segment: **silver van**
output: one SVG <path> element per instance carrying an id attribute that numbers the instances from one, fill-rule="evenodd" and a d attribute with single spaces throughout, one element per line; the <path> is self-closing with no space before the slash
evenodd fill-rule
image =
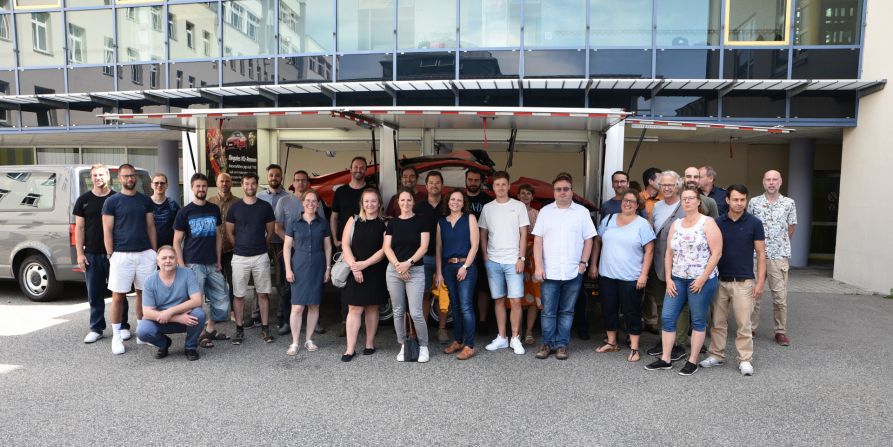
<path id="1" fill-rule="evenodd" d="M 23 293 L 32 301 L 49 301 L 59 296 L 66 281 L 85 281 L 84 274 L 76 263 L 75 236 L 75 220 L 72 214 L 74 203 L 80 195 L 93 188 L 89 165 L 27 165 L 23 166 L 0 166 L 0 279 L 16 279 Z M 137 190 L 148 195 L 152 195 L 149 172 L 137 168 Z M 112 189 L 120 190 L 116 166 L 109 166 Z"/>

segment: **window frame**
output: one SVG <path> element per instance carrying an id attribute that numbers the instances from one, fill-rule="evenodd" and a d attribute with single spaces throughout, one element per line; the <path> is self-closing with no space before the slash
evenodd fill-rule
<path id="1" fill-rule="evenodd" d="M 32 38 L 32 49 L 33 51 L 48 55 L 52 55 L 51 49 L 49 48 L 51 36 L 49 35 L 50 27 L 47 22 L 50 16 L 48 12 L 33 12 L 30 19 Z M 43 40 L 44 48 L 39 48 L 38 44 L 40 40 L 38 37 L 41 29 L 43 30 Z M 45 21 L 42 22 L 37 18 L 44 17 Z"/>
<path id="2" fill-rule="evenodd" d="M 86 38 L 85 40 L 86 32 L 84 28 L 69 22 L 67 31 L 68 39 L 69 64 L 86 64 Z M 72 32 L 76 30 L 80 32 L 78 33 Z"/>
<path id="3" fill-rule="evenodd" d="M 791 21 L 793 0 L 784 0 L 785 4 L 784 40 L 762 41 L 729 41 L 731 30 L 730 24 L 731 6 L 731 0 L 724 0 L 724 16 L 723 44 L 728 47 L 751 46 L 789 46 L 791 39 Z M 745 0 L 736 0 L 740 2 Z"/>

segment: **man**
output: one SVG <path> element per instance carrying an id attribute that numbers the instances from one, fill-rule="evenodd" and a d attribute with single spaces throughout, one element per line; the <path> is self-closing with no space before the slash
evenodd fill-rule
<path id="1" fill-rule="evenodd" d="M 219 207 L 207 201 L 208 179 L 204 174 L 195 173 L 190 180 L 190 186 L 195 198 L 178 213 L 174 222 L 174 247 L 177 257 L 177 265 L 191 269 L 199 286 L 210 308 L 210 318 L 207 318 L 207 325 L 199 339 L 201 347 L 212 348 L 214 340 L 229 340 L 226 335 L 215 330 L 215 325 L 228 319 L 230 308 L 226 283 L 222 273 L 223 224 Z"/>
<path id="2" fill-rule="evenodd" d="M 142 291 L 145 279 L 155 271 L 155 259 L 156 237 L 151 199 L 136 191 L 136 170 L 131 164 L 122 164 L 118 170 L 118 177 L 122 187 L 120 193 L 110 196 L 105 202 L 102 209 L 102 218 L 104 245 L 110 261 L 108 289 L 112 291 L 111 319 L 113 326 L 112 353 L 121 355 L 126 351 L 123 342 L 125 334 L 129 336 L 129 331 L 121 332 L 125 300 L 132 287 L 136 288 L 136 308 L 138 320 L 142 318 Z"/>
<path id="3" fill-rule="evenodd" d="M 217 188 L 217 194 L 209 198 L 207 202 L 217 205 L 220 209 L 221 215 L 224 219 L 232 205 L 240 201 L 241 199 L 231 194 L 232 179 L 230 175 L 226 173 L 219 173 L 215 180 L 215 184 Z M 224 277 L 228 285 L 230 304 L 231 310 L 234 309 L 233 302 L 232 271 L 233 245 L 227 237 L 224 237 L 221 259 Z M 225 236 L 225 227 L 223 231 Z"/>
<path id="4" fill-rule="evenodd" d="M 104 315 L 105 311 L 105 300 L 109 270 L 109 263 L 104 244 L 102 217 L 102 208 L 106 200 L 117 192 L 109 188 L 110 173 L 105 164 L 95 164 L 91 167 L 92 189 L 83 194 L 76 200 L 73 211 L 75 218 L 75 244 L 78 266 L 84 271 L 90 312 L 90 331 L 84 339 L 84 343 L 93 343 L 102 338 L 106 323 Z M 131 337 L 127 320 L 128 309 L 126 299 L 123 303 L 121 329 L 122 337 L 125 341 Z"/>
<path id="5" fill-rule="evenodd" d="M 412 166 L 406 166 L 401 171 L 401 186 L 409 188 L 414 191 L 415 191 L 419 176 L 416 168 Z M 389 201 L 386 211 L 386 216 L 393 218 L 399 216 L 400 212 L 397 201 L 399 194 L 395 194 Z M 425 199 L 425 194 L 416 194 L 416 204 Z"/>
<path id="6" fill-rule="evenodd" d="M 151 183 L 153 194 L 151 197 L 153 204 L 153 215 L 155 223 L 157 244 L 159 246 L 172 244 L 174 232 L 173 227 L 174 219 L 180 208 L 179 204 L 173 199 L 166 196 L 166 192 L 168 188 L 168 181 L 167 176 L 163 173 L 159 172 L 152 175 Z"/>
<path id="7" fill-rule="evenodd" d="M 168 356 L 172 341 L 166 334 L 186 332 L 185 353 L 188 361 L 199 360 L 197 348 L 200 333 L 205 321 L 205 314 L 202 308 L 202 296 L 201 289 L 192 271 L 177 265 L 175 250 L 170 246 L 163 246 L 158 249 L 157 262 L 159 270 L 146 279 L 143 307 L 144 317 L 137 331 L 139 338 L 157 347 L 155 359 L 162 359 Z"/>
<path id="8" fill-rule="evenodd" d="M 466 194 L 468 202 L 468 208 L 469 212 L 479 219 L 484 205 L 492 200 L 490 196 L 482 192 L 482 173 L 475 169 L 469 169 L 465 176 Z M 479 276 L 476 284 L 478 311 L 478 317 L 477 332 L 482 335 L 487 333 L 486 323 L 490 301 L 487 296 L 487 281 L 482 280 L 482 276 L 479 272 L 485 272 L 486 267 L 482 257 L 478 255 L 475 260 Z"/>
<path id="9" fill-rule="evenodd" d="M 523 355 L 525 351 L 520 336 L 522 313 L 521 300 L 524 296 L 524 269 L 526 260 L 527 234 L 530 223 L 526 207 L 522 202 L 509 197 L 510 175 L 504 171 L 498 171 L 493 176 L 493 189 L 496 199 L 484 205 L 479 222 L 481 255 L 485 262 L 490 292 L 494 303 L 498 334 L 496 338 L 485 347 L 489 351 L 511 347 L 515 354 Z M 506 336 L 506 297 L 511 309 L 511 341 Z"/>
<path id="10" fill-rule="evenodd" d="M 599 220 L 610 214 L 617 214 L 621 212 L 622 192 L 629 188 L 629 177 L 627 173 L 623 171 L 616 171 L 611 175 L 612 183 L 612 187 L 615 192 L 615 196 L 614 196 L 603 203 L 599 211 Z M 649 218 L 647 213 L 644 209 L 636 211 L 644 218 Z"/>
<path id="11" fill-rule="evenodd" d="M 719 286 L 717 294 L 712 303 L 711 343 L 708 350 L 709 356 L 699 363 L 701 367 L 708 368 L 724 364 L 730 305 L 737 324 L 736 344 L 740 373 L 745 376 L 751 376 L 754 371 L 752 363 L 753 345 L 750 319 L 755 301 L 760 299 L 764 285 L 766 269 L 764 231 L 761 221 L 746 211 L 748 190 L 745 185 L 735 184 L 730 186 L 726 200 L 730 211 L 715 220 L 723 236 L 723 254 L 718 264 Z M 755 282 L 753 268 L 754 251 L 757 259 L 757 273 Z"/>
<path id="12" fill-rule="evenodd" d="M 283 241 L 285 237 L 285 229 L 288 222 L 299 218 L 303 212 L 303 204 L 301 197 L 309 188 L 310 175 L 304 170 L 298 170 L 293 175 L 293 194 L 281 198 L 274 209 L 275 223 L 275 234 Z M 283 262 L 280 266 L 280 282 L 276 284 L 281 288 L 279 308 L 279 335 L 291 334 L 289 320 L 291 310 L 290 285 L 285 279 Z M 321 205 L 317 210 L 317 216 L 325 219 L 323 208 Z M 290 256 L 290 253 L 282 256 Z"/>
<path id="13" fill-rule="evenodd" d="M 426 176 L 426 188 L 427 194 L 417 200 L 414 207 L 414 212 L 427 220 L 428 228 L 431 234 L 436 236 L 438 221 L 444 214 L 446 204 L 443 200 L 442 194 L 443 180 L 442 174 L 438 171 L 430 171 Z M 430 314 L 431 296 L 430 292 L 436 270 L 435 256 L 436 252 L 436 244 L 429 243 L 427 251 L 423 258 L 425 281 L 424 287 L 423 310 L 425 318 Z M 446 329 L 446 323 L 449 309 L 447 300 L 439 300 L 438 342 L 447 343 L 450 339 Z"/>
<path id="14" fill-rule="evenodd" d="M 699 167 L 699 176 L 700 174 L 699 186 L 701 193 L 709 197 L 714 200 L 718 208 L 718 212 L 720 216 L 726 215 L 729 211 L 729 207 L 726 202 L 727 192 L 726 190 L 715 185 L 715 181 L 717 173 L 713 167 L 708 165 Z"/>
<path id="15" fill-rule="evenodd" d="M 273 276 L 272 281 L 276 286 L 279 297 L 278 302 L 280 311 L 278 316 L 280 329 L 287 324 L 288 316 L 283 317 L 281 311 L 284 301 L 290 305 L 290 288 L 285 278 L 283 255 L 283 238 L 277 233 L 272 236 L 269 255 L 273 262 Z M 266 169 L 267 175 L 268 187 L 263 191 L 257 194 L 258 199 L 265 201 L 270 204 L 274 211 L 281 199 L 291 196 L 282 186 L 282 178 L 283 180 L 282 168 L 277 164 L 270 164 Z"/>
<path id="16" fill-rule="evenodd" d="M 359 204 L 362 193 L 366 186 L 365 175 L 367 168 L 366 158 L 359 156 L 352 159 L 350 165 L 351 179 L 349 183 L 336 188 L 332 205 L 332 211 L 329 223 L 336 251 L 340 251 L 342 233 L 348 219 L 359 213 Z M 341 290 L 341 312 L 342 322 L 337 335 L 343 338 L 346 334 L 346 319 L 348 307 L 344 300 L 343 288 Z"/>
<path id="17" fill-rule="evenodd" d="M 790 341 L 786 333 L 787 309 L 787 286 L 791 251 L 790 240 L 794 233 L 797 222 L 797 212 L 794 200 L 779 194 L 783 179 L 778 171 L 770 170 L 765 173 L 763 179 L 765 193 L 750 200 L 747 211 L 762 221 L 765 233 L 768 283 L 773 296 L 775 340 L 780 346 L 789 346 Z M 752 317 L 752 331 L 755 336 L 759 323 L 760 301 L 755 301 Z"/>
<path id="18" fill-rule="evenodd" d="M 646 287 L 646 302 L 653 301 L 657 310 L 655 320 L 646 322 L 647 327 L 651 330 L 659 330 L 658 324 L 666 291 L 664 255 L 667 249 L 669 231 L 674 221 L 685 216 L 680 200 L 682 180 L 675 171 L 664 171 L 659 177 L 659 186 L 661 190 L 661 201 L 654 205 L 652 222 L 656 237 L 654 250 L 655 254 Z M 678 361 L 686 356 L 686 350 L 682 347 L 688 344 L 688 334 L 690 327 L 690 312 L 687 306 L 681 312 L 677 322 L 676 340 L 671 352 L 671 361 Z M 647 351 L 647 355 L 662 356 L 662 346 L 659 339 L 655 346 Z"/>
<path id="19" fill-rule="evenodd" d="M 659 177 L 662 171 L 658 168 L 654 167 L 650 167 L 643 172 L 642 179 L 645 186 L 644 190 L 640 192 L 640 197 L 644 202 L 648 220 L 651 221 L 654 205 L 661 200 L 660 190 L 658 185 L 659 181 Z"/>
<path id="20" fill-rule="evenodd" d="M 244 299 L 250 277 L 254 280 L 255 291 L 261 320 L 261 336 L 265 342 L 270 343 L 274 340 L 268 328 L 268 316 L 269 300 L 268 295 L 271 291 L 270 262 L 268 252 L 268 245 L 274 233 L 274 225 L 275 219 L 273 210 L 269 203 L 257 199 L 258 175 L 249 173 L 242 177 L 242 187 L 245 194 L 244 198 L 230 207 L 226 217 L 226 233 L 234 247 L 234 255 L 232 261 L 235 316 L 236 322 L 236 332 L 230 341 L 235 345 L 240 345 L 244 337 L 243 319 L 244 307 Z"/>
<path id="21" fill-rule="evenodd" d="M 685 187 L 699 189 L 700 187 L 700 171 L 695 167 L 689 167 L 685 169 L 684 174 Z M 707 210 L 707 215 L 715 219 L 719 216 L 717 204 L 712 198 L 706 196 L 705 194 L 701 193 L 700 198 L 701 202 Z"/>
<path id="22" fill-rule="evenodd" d="M 583 273 L 587 268 L 596 231 L 588 210 L 582 206 L 573 202 L 572 176 L 561 172 L 552 183 L 555 201 L 540 210 L 533 232 L 535 266 L 534 279 L 543 282 L 541 289 L 543 308 L 541 315 L 543 342 L 536 355 L 538 359 L 547 359 L 554 350 L 557 359 L 565 361 L 568 357 L 568 347 L 576 300 L 582 283 Z"/>

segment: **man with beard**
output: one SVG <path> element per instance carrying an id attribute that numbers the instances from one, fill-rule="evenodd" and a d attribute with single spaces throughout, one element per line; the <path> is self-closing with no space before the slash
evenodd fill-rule
<path id="1" fill-rule="evenodd" d="M 220 209 L 221 215 L 224 219 L 230 207 L 242 199 L 231 194 L 231 188 L 232 182 L 230 174 L 225 173 L 221 173 L 216 176 L 215 182 L 217 189 L 217 194 L 209 198 L 207 202 L 217 205 Z M 233 309 L 232 265 L 233 251 L 233 246 L 229 239 L 224 236 L 221 260 L 223 267 L 223 275 L 228 285 L 228 289 L 230 304 L 230 308 Z M 225 234 L 225 228 L 221 228 L 220 231 Z M 253 326 L 253 322 L 249 322 L 252 324 L 247 327 Z"/>
<path id="2" fill-rule="evenodd" d="M 348 184 L 342 185 L 335 191 L 329 224 L 336 251 L 340 251 L 342 233 L 347 220 L 358 213 L 360 208 L 359 202 L 363 191 L 366 187 L 365 175 L 367 168 L 366 158 L 359 156 L 352 159 L 350 165 L 351 180 Z M 338 337 L 344 337 L 346 333 L 346 327 L 347 305 L 344 301 L 342 292 L 341 308 L 342 323 L 338 332 Z"/>
<path id="3" fill-rule="evenodd" d="M 106 199 L 117 193 L 109 187 L 110 171 L 104 164 L 95 164 L 90 168 L 93 187 L 78 198 L 74 206 L 77 263 L 84 272 L 90 309 L 90 331 L 84 339 L 84 343 L 93 343 L 102 338 L 106 323 L 104 314 L 109 268 L 109 262 L 103 242 L 102 209 Z M 131 336 L 127 319 L 127 303 L 125 299 L 123 306 L 121 329 L 122 339 L 127 341 Z"/>
<path id="4" fill-rule="evenodd" d="M 177 266 L 175 250 L 170 246 L 163 246 L 158 250 L 157 259 L 158 271 L 147 278 L 143 311 L 145 317 L 137 331 L 138 337 L 159 348 L 154 357 L 159 360 L 167 357 L 172 341 L 166 334 L 186 332 L 185 352 L 187 360 L 192 361 L 199 359 L 197 347 L 200 332 L 204 324 L 205 314 L 202 308 L 202 296 L 201 289 L 192 271 L 184 267 Z"/>
<path id="5" fill-rule="evenodd" d="M 401 171 L 401 186 L 415 191 L 419 175 L 415 167 L 411 166 L 406 166 Z M 386 209 L 386 215 L 390 218 L 399 216 L 400 212 L 397 201 L 399 194 L 396 194 L 391 197 Z M 425 200 L 425 193 L 418 193 L 415 198 L 415 203 L 417 204 Z"/>
<path id="6" fill-rule="evenodd" d="M 482 192 L 482 173 L 474 169 L 469 169 L 466 173 L 465 179 L 466 191 L 466 195 L 468 199 L 468 208 L 469 212 L 479 219 L 484 205 L 493 200 L 490 196 Z M 476 283 L 478 311 L 478 323 L 476 327 L 479 335 L 485 335 L 489 332 L 486 326 L 490 301 L 488 295 L 488 283 L 485 277 L 479 272 L 486 272 L 486 267 L 482 256 L 476 256 L 475 261 L 479 275 Z"/>
<path id="7" fill-rule="evenodd" d="M 245 297 L 249 280 L 253 278 L 262 327 L 261 336 L 264 341 L 270 344 L 273 340 L 268 324 L 269 294 L 271 290 L 270 263 L 268 252 L 269 243 L 274 233 L 274 225 L 275 219 L 273 210 L 269 203 L 257 199 L 258 175 L 249 173 L 242 177 L 242 187 L 246 196 L 229 208 L 226 218 L 226 233 L 235 248 L 232 261 L 233 275 L 233 286 L 236 327 L 236 332 L 230 341 L 236 345 L 241 344 L 244 337 L 243 317 Z"/>
<path id="8" fill-rule="evenodd" d="M 276 285 L 279 298 L 279 307 L 281 310 L 283 301 L 290 303 L 289 288 L 281 286 L 285 282 L 283 254 L 283 240 L 278 234 L 274 234 L 271 239 L 269 256 L 273 262 L 272 271 L 272 283 Z M 282 185 L 283 176 L 282 169 L 278 164 L 271 164 L 266 168 L 268 184 L 266 189 L 257 194 L 257 198 L 270 204 L 274 211 L 281 199 L 289 197 L 289 194 Z M 279 321 L 279 325 L 282 326 L 282 319 L 280 315 Z"/>
<path id="9" fill-rule="evenodd" d="M 221 257 L 223 240 L 222 221 L 219 207 L 206 201 L 208 186 L 208 179 L 204 174 L 196 173 L 191 177 L 190 184 L 194 199 L 177 214 L 174 223 L 174 248 L 176 252 L 178 265 L 189 268 L 194 274 L 199 287 L 210 307 L 210 318 L 207 318 L 207 327 L 202 333 L 198 343 L 204 348 L 213 348 L 213 341 L 230 339 L 225 335 L 216 331 L 215 325 L 228 319 L 230 308 L 225 280 L 222 273 Z"/>
<path id="10" fill-rule="evenodd" d="M 684 182 L 686 188 L 694 188 L 700 190 L 700 172 L 698 168 L 693 166 L 685 169 L 684 174 Z M 702 193 L 700 195 L 700 201 L 706 209 L 707 215 L 715 219 L 719 216 L 718 206 L 715 200 Z"/>
<path id="11" fill-rule="evenodd" d="M 136 290 L 136 309 L 138 320 L 142 319 L 142 292 L 145 279 L 155 271 L 155 261 L 156 235 L 152 211 L 153 207 L 150 198 L 136 191 L 136 170 L 130 163 L 119 166 L 118 175 L 122 188 L 120 193 L 109 197 L 105 202 L 102 209 L 104 244 L 110 262 L 108 287 L 112 292 L 111 319 L 113 327 L 112 353 L 122 355 L 125 351 L 122 329 L 124 302 L 133 285 Z"/>

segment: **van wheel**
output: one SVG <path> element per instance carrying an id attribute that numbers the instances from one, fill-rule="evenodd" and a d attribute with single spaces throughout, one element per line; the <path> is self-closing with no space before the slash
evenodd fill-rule
<path id="1" fill-rule="evenodd" d="M 379 305 L 379 322 L 385 322 L 391 320 L 393 317 L 393 310 L 391 306 L 390 300 L 389 298 L 387 303 Z"/>
<path id="2" fill-rule="evenodd" d="M 56 280 L 53 269 L 44 256 L 40 255 L 33 255 L 26 258 L 19 267 L 18 276 L 18 280 L 21 290 L 30 300 L 38 302 L 44 302 L 53 300 L 58 297 L 63 288 L 63 284 Z"/>

